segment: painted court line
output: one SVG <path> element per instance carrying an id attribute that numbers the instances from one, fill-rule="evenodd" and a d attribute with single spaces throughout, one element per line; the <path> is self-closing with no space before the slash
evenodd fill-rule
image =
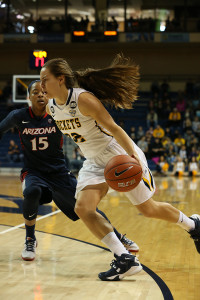
<path id="1" fill-rule="evenodd" d="M 0 234 L 4 234 L 11 231 L 16 230 L 18 228 L 25 226 L 25 223 L 21 223 L 23 224 L 20 224 L 16 226 L 10 228 L 6 230 L 0 232 Z M 61 210 L 57 210 L 55 211 L 40 217 L 36 219 L 37 223 L 38 221 L 43 219 L 54 215 L 61 212 Z"/>

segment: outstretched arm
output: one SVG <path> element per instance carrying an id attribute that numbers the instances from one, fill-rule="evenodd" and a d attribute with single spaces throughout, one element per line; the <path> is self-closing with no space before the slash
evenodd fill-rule
<path id="1" fill-rule="evenodd" d="M 3 119 L 0 123 L 0 138 L 2 137 L 3 133 L 4 133 L 10 129 L 16 126 L 17 125 L 16 114 L 17 111 L 15 110 L 11 112 L 10 112 L 5 119 Z"/>

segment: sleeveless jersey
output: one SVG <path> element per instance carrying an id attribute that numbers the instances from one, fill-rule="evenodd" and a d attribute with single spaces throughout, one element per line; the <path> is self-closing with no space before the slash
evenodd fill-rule
<path id="1" fill-rule="evenodd" d="M 66 104 L 61 106 L 57 105 L 54 99 L 49 99 L 49 108 L 51 115 L 55 121 L 58 127 L 62 133 L 72 138 L 74 141 L 80 148 L 83 154 L 87 158 L 91 158 L 96 156 L 103 151 L 113 138 L 111 134 L 106 130 L 91 117 L 82 115 L 78 107 L 78 100 L 80 94 L 89 91 L 79 88 L 74 88 L 69 90 L 69 95 Z"/>
<path id="2" fill-rule="evenodd" d="M 30 108 L 23 108 L 12 111 L 0 124 L 0 137 L 5 132 L 11 128 L 16 127 L 18 128 L 22 148 L 24 155 L 24 165 L 23 170 L 29 169 L 36 170 L 40 172 L 51 173 L 58 172 L 61 170 L 67 169 L 66 167 L 65 160 L 62 147 L 63 141 L 62 133 L 60 132 L 51 116 L 47 114 L 40 118 L 35 116 Z"/>

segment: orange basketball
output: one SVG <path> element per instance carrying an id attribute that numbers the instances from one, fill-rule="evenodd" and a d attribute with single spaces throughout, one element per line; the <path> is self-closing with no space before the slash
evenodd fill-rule
<path id="1" fill-rule="evenodd" d="M 114 157 L 107 163 L 107 164 L 104 171 L 104 174 L 106 181 L 111 188 L 117 191 L 125 192 L 129 191 L 133 189 L 138 185 L 142 178 L 142 169 L 137 160 L 133 158 L 128 155 L 119 155 Z"/>

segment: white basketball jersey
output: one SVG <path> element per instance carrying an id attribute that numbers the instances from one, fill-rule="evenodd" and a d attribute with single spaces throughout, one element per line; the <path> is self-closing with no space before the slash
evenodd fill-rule
<path id="1" fill-rule="evenodd" d="M 194 170 L 198 171 L 198 166 L 196 162 L 191 162 L 189 165 L 189 171 L 193 171 Z"/>
<path id="2" fill-rule="evenodd" d="M 61 132 L 66 135 L 71 137 L 74 141 L 80 148 L 83 154 L 86 158 L 90 158 L 94 157 L 103 151 L 113 138 L 111 134 L 100 125 L 91 117 L 86 116 L 82 115 L 78 107 L 78 99 L 80 94 L 89 91 L 79 88 L 73 88 L 69 90 L 68 98 L 66 104 L 61 106 L 56 104 L 54 99 L 49 99 L 49 109 L 53 118 Z"/>
<path id="3" fill-rule="evenodd" d="M 182 162 L 177 162 L 176 169 L 176 171 L 184 171 L 184 163 Z"/>

